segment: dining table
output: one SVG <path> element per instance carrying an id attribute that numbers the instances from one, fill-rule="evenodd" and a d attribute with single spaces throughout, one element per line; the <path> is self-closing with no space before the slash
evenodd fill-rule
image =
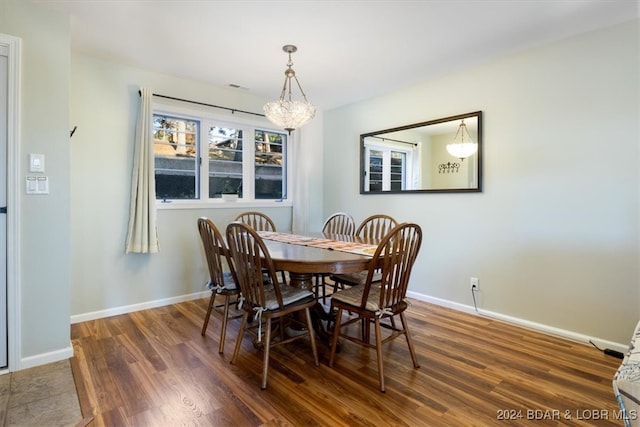
<path id="1" fill-rule="evenodd" d="M 313 279 L 318 274 L 334 274 L 355 273 L 367 270 L 373 261 L 372 257 L 377 247 L 377 241 L 358 236 L 334 234 L 315 232 L 303 234 L 267 231 L 258 232 L 268 249 L 276 270 L 282 270 L 289 273 L 289 285 L 313 291 L 314 287 Z M 326 330 L 321 320 L 328 320 L 330 316 L 328 308 L 318 301 L 312 312 L 313 321 L 316 332 L 321 339 L 327 343 L 330 338 L 330 332 Z"/>
<path id="2" fill-rule="evenodd" d="M 305 289 L 313 289 L 313 277 L 317 274 L 334 274 L 355 273 L 368 269 L 377 245 L 375 241 L 358 236 L 322 233 L 321 232 L 300 234 L 264 231 L 259 231 L 260 235 L 268 249 L 276 270 L 283 270 L 288 272 L 290 277 L 290 285 Z"/>

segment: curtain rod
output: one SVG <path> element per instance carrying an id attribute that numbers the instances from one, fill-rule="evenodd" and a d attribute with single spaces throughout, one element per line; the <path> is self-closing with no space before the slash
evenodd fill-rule
<path id="1" fill-rule="evenodd" d="M 372 138 L 380 139 L 384 141 L 389 141 L 413 145 L 414 147 L 418 145 L 417 143 L 412 142 L 408 142 L 400 140 L 389 138 L 382 137 L 376 136 L 369 136 Z"/>
<path id="2" fill-rule="evenodd" d="M 242 110 L 237 109 L 228 107 L 205 103 L 197 101 L 190 100 L 164 95 L 153 93 L 152 95 L 156 97 L 168 99 L 183 102 L 195 104 L 209 107 L 222 109 L 230 111 L 233 113 L 238 112 L 246 114 L 264 117 L 266 116 L 263 114 Z M 139 95 L 141 95 L 141 91 L 138 91 Z"/>

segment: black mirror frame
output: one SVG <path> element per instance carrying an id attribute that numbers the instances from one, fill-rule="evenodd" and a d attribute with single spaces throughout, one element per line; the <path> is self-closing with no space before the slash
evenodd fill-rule
<path id="1" fill-rule="evenodd" d="M 476 111 L 470 113 L 462 114 L 398 127 L 366 133 L 360 135 L 360 183 L 359 181 L 360 194 L 369 195 L 394 194 L 403 194 L 407 193 L 411 194 L 420 193 L 459 193 L 482 192 L 483 172 L 483 111 Z M 394 190 L 384 191 L 364 191 L 365 179 L 365 149 L 364 144 L 365 138 L 382 134 L 401 131 L 426 126 L 452 121 L 461 120 L 470 117 L 477 117 L 477 137 L 478 149 L 476 154 L 477 158 L 477 187 L 471 188 L 443 189 Z"/>

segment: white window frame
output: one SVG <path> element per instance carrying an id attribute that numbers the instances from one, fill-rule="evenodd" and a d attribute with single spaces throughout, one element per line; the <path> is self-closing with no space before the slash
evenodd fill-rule
<path id="1" fill-rule="evenodd" d="M 156 199 L 156 209 L 168 209 L 236 208 L 240 206 L 244 208 L 283 206 L 293 206 L 291 182 L 292 172 L 291 138 L 284 130 L 276 128 L 266 119 L 246 117 L 241 117 L 242 113 L 232 114 L 227 114 L 188 108 L 183 106 L 170 105 L 155 101 L 152 106 L 153 114 L 165 115 L 199 122 L 199 134 L 198 161 L 199 189 L 199 199 Z M 207 145 L 202 143 L 207 139 L 209 125 L 239 129 L 243 129 L 243 197 L 231 203 L 220 198 L 209 198 L 209 184 L 208 175 L 209 171 Z M 286 150 L 283 154 L 285 164 L 286 176 L 285 199 L 254 199 L 255 181 L 255 143 L 254 138 L 256 129 L 278 133 L 287 135 Z"/>

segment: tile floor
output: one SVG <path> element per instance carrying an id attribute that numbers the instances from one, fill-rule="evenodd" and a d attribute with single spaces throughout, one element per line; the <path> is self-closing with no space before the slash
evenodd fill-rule
<path id="1" fill-rule="evenodd" d="M 69 360 L 65 360 L 8 374 L 0 375 L 0 426 L 75 426 L 88 425 L 83 421 Z"/>

